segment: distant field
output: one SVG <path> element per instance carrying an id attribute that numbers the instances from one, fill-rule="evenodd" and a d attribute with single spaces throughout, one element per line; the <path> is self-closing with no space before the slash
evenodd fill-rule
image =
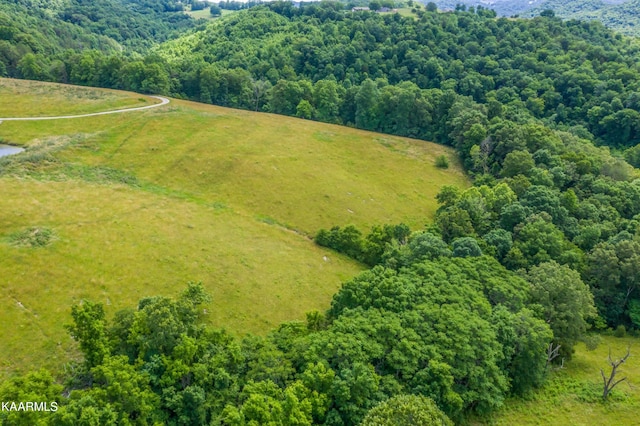
<path id="1" fill-rule="evenodd" d="M 41 365 L 58 367 L 69 359 L 74 347 L 62 325 L 69 322 L 70 305 L 86 297 L 105 304 L 109 314 L 148 295 L 176 295 L 190 281 L 202 281 L 215 300 L 207 308 L 210 322 L 239 334 L 249 332 L 262 333 L 283 321 L 302 318 L 309 309 L 325 309 L 341 282 L 357 274 L 361 266 L 332 252 L 317 247 L 310 238 L 319 228 L 352 223 L 365 230 L 373 224 L 405 222 L 418 229 L 430 220 L 437 206 L 434 197 L 442 184 L 469 185 L 450 150 L 434 144 L 280 116 L 233 110 L 174 100 L 167 106 L 142 112 L 47 122 L 5 122 L 0 125 L 0 139 L 27 147 L 23 154 L 0 160 L 0 375 Z M 40 96 L 51 116 L 65 111 L 69 87 L 47 85 Z M 453 166 L 447 170 L 434 168 L 435 157 L 443 153 L 449 156 Z M 127 94 L 105 91 L 105 100 Z M 96 90 L 96 102 L 87 109 L 95 111 L 102 91 Z M 23 95 L 7 95 L 8 102 L 18 102 Z M 0 84 L 8 86 L 13 81 L 0 79 Z"/>
<path id="2" fill-rule="evenodd" d="M 417 16 L 412 10 L 415 8 L 406 7 L 404 8 L 399 8 L 397 14 L 398 12 L 401 16 L 408 17 L 412 17 L 417 18 Z M 423 8 L 422 5 L 417 5 L 421 7 L 415 9 L 420 10 Z"/>
<path id="3" fill-rule="evenodd" d="M 210 8 L 208 7 L 206 8 L 201 10 L 195 11 L 186 11 L 185 13 L 189 15 L 195 19 L 208 19 L 206 20 L 216 19 L 216 17 L 213 17 L 210 12 Z M 227 15 L 228 14 L 236 12 L 234 11 L 225 9 L 221 9 L 221 16 Z"/>
<path id="4" fill-rule="evenodd" d="M 67 85 L 63 86 L 51 83 L 35 82 L 31 81 L 0 78 L 0 117 L 26 117 L 81 114 L 123 108 L 143 106 L 159 102 L 146 96 L 133 93 Z"/>
<path id="5" fill-rule="evenodd" d="M 566 363 L 565 368 L 554 372 L 546 385 L 523 400 L 519 399 L 509 400 L 503 409 L 498 411 L 489 420 L 470 422 L 474 425 L 526 426 L 531 425 L 611 426 L 636 425 L 640 423 L 640 338 L 617 338 L 606 335 L 596 351 L 587 351 L 583 344 L 578 345 L 573 361 Z M 611 370 L 606 361 L 611 348 L 612 358 L 619 358 L 625 355 L 628 344 L 631 348 L 631 355 L 619 370 L 618 378 L 627 377 L 627 382 L 620 383 L 611 393 L 608 401 L 604 403 L 601 398 L 602 388 L 601 367 L 607 375 Z"/>

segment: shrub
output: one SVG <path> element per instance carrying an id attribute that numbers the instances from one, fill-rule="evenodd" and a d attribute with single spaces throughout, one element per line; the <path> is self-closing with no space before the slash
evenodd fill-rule
<path id="1" fill-rule="evenodd" d="M 444 169 L 447 169 L 449 166 L 449 161 L 448 159 L 445 155 L 441 155 L 436 158 L 435 163 L 436 167 Z"/>
<path id="2" fill-rule="evenodd" d="M 614 334 L 614 336 L 620 338 L 622 338 L 626 336 L 626 329 L 624 325 L 620 325 L 615 329 Z"/>
<path id="3" fill-rule="evenodd" d="M 587 349 L 587 350 L 592 351 L 596 349 L 597 349 L 602 340 L 601 336 L 596 334 L 592 334 L 590 335 L 586 335 L 583 340 Z"/>

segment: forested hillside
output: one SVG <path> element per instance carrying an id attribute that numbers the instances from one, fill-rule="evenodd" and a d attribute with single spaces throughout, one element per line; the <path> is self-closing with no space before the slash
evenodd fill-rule
<path id="1" fill-rule="evenodd" d="M 40 69 L 26 67 L 26 55 L 6 73 L 45 79 L 58 78 L 48 71 L 54 62 L 68 71 L 66 81 L 176 96 L 224 106 L 282 114 L 432 141 L 454 147 L 475 185 L 468 189 L 446 185 L 436 197 L 440 206 L 433 222 L 414 230 L 401 223 L 382 223 L 365 230 L 342 222 L 316 233 L 315 242 L 351 257 L 372 268 L 343 284 L 326 312 L 310 312 L 305 321 L 284 323 L 266 337 L 236 338 L 203 325 L 204 306 L 214 307 L 200 285 L 191 284 L 179 298 L 152 297 L 107 319 L 102 304 L 86 302 L 72 306 L 70 331 L 85 358 L 70 371 L 64 390 L 45 372 L 16 378 L 0 387 L 0 400 L 18 400 L 29 396 L 58 401 L 62 408 L 45 419 L 58 424 L 101 423 L 257 425 L 374 425 L 382 414 L 391 423 L 399 411 L 448 424 L 450 418 L 463 423 L 471 414 L 483 416 L 501 407 L 507 398 L 522 396 L 544 383 L 554 365 L 570 360 L 579 341 L 593 342 L 587 331 L 640 329 L 640 176 L 634 166 L 640 166 L 640 44 L 595 22 L 564 21 L 550 13 L 531 19 L 506 19 L 483 7 L 446 13 L 419 10 L 414 16 L 345 11 L 339 3 L 304 4 L 299 8 L 277 1 L 224 17 L 197 31 L 158 46 L 145 57 L 135 58 L 94 50 L 73 54 L 35 53 Z M 36 419 L 3 414 L 10 422 Z M 447 158 L 441 158 L 437 167 L 448 168 Z"/>
<path id="2" fill-rule="evenodd" d="M 442 10 L 454 10 L 461 7 L 465 8 L 485 7 L 496 11 L 499 16 L 510 17 L 533 17 L 538 16 L 546 10 L 553 10 L 555 15 L 563 19 L 590 20 L 598 21 L 609 28 L 626 35 L 640 36 L 640 2 L 636 0 L 521 0 L 514 1 L 510 0 L 495 0 L 491 1 L 481 0 L 436 0 L 432 2 Z"/>
<path id="3" fill-rule="evenodd" d="M 2 0 L 0 4 L 0 76 L 7 76 L 67 82 L 70 77 L 67 63 L 74 62 L 76 53 L 93 49 L 104 54 L 119 52 L 123 54 L 140 51 L 196 26 L 197 22 L 182 12 L 182 4 L 158 0 L 139 1 L 117 0 L 92 1 L 78 0 L 43 1 L 21 0 L 12 1 Z"/>
<path id="4" fill-rule="evenodd" d="M 433 0 L 440 10 L 454 10 L 461 7 L 468 8 L 483 7 L 495 10 L 498 16 L 512 17 L 516 16 L 525 17 L 534 17 L 547 10 L 553 10 L 557 16 L 563 19 L 575 19 L 588 21 L 595 20 L 614 30 L 623 34 L 638 36 L 640 25 L 640 3 L 636 0 L 514 0 Z"/>
<path id="5" fill-rule="evenodd" d="M 286 3 L 277 3 L 267 7 L 255 8 L 210 24 L 207 29 L 165 44 L 143 60 L 132 60 L 95 51 L 57 57 L 45 54 L 30 55 L 19 67 L 10 61 L 4 66 L 10 76 L 56 79 L 48 72 L 54 61 L 62 61 L 68 82 L 172 94 L 221 105 L 281 113 L 450 143 L 449 131 L 433 118 L 456 101 L 448 93 L 490 107 L 489 120 L 498 110 L 523 115 L 523 120 L 541 120 L 545 125 L 559 129 L 574 129 L 575 134 L 615 147 L 630 147 L 638 144 L 638 72 L 634 57 L 639 49 L 637 42 L 616 36 L 597 23 L 563 22 L 556 18 L 540 17 L 530 20 L 495 19 L 493 11 L 482 9 L 475 13 L 424 13 L 418 22 L 395 15 L 382 16 L 370 13 L 344 13 L 338 4 L 310 5 L 296 10 Z M 401 113 L 407 106 L 412 114 Z M 620 124 L 621 131 L 612 132 Z"/>
<path id="6" fill-rule="evenodd" d="M 446 10 L 454 10 L 458 7 L 464 5 L 464 7 L 475 7 L 479 6 L 489 8 L 496 11 L 497 15 L 508 17 L 521 14 L 544 2 L 546 0 L 435 0 L 432 2 L 437 5 L 439 9 Z M 424 3 L 428 3 L 428 1 L 424 1 Z"/>
<path id="7" fill-rule="evenodd" d="M 68 0 L 58 12 L 59 18 L 66 22 L 72 23 L 92 33 L 106 36 L 115 40 L 124 47 L 138 50 L 150 47 L 195 26 L 195 20 L 183 13 L 185 6 L 184 2 L 171 0 L 102 0 L 98 1 L 80 0 Z"/>
<path id="8" fill-rule="evenodd" d="M 556 15 L 564 19 L 592 20 L 596 20 L 602 23 L 606 26 L 620 33 L 635 36 L 640 36 L 640 1 L 636 0 L 612 0 L 608 1 L 598 0 L 546 0 L 536 7 L 522 14 L 522 16 L 534 16 L 546 9 L 550 9 L 554 11 Z"/>
<path id="9" fill-rule="evenodd" d="M 21 76 L 30 77 L 28 70 L 24 75 L 20 69 L 26 66 L 27 62 L 36 60 L 34 54 L 38 54 L 37 60 L 47 67 L 46 72 L 49 79 L 64 80 L 67 74 L 64 63 L 54 60 L 55 55 L 60 55 L 65 49 L 95 49 L 108 52 L 117 50 L 117 43 L 103 36 L 90 33 L 76 26 L 53 18 L 46 8 L 35 7 L 29 10 L 25 5 L 2 1 L 0 5 L 0 76 Z M 39 77 L 43 77 L 44 70 L 39 72 Z M 24 59 L 23 65 L 19 68 L 18 64 Z"/>
<path id="10" fill-rule="evenodd" d="M 352 124 L 360 127 L 448 142 L 450 132 L 432 120 L 444 103 L 453 101 L 438 94 L 454 93 L 480 104 L 528 115 L 530 119 L 540 118 L 555 128 L 583 127 L 603 143 L 614 146 L 631 146 L 638 143 L 638 107 L 636 100 L 639 77 L 634 57 L 639 48 L 638 43 L 617 37 L 597 23 L 562 22 L 552 18 L 521 20 L 496 19 L 492 11 L 482 9 L 475 13 L 426 13 L 418 22 L 395 15 L 382 16 L 367 13 L 345 14 L 331 5 L 306 7 L 299 11 L 286 4 L 273 4 L 270 9 L 254 9 L 211 25 L 206 30 L 165 45 L 157 51 L 165 59 L 182 84 L 174 89 L 188 97 L 230 106 L 264 109 L 279 113 L 306 115 L 322 120 Z M 618 122 L 627 122 L 625 131 L 613 133 L 609 129 Z M 403 102 L 419 105 L 408 114 L 402 113 Z M 396 104 L 383 100 L 379 106 L 375 103 L 390 95 Z M 305 111 L 303 100 L 309 101 L 313 110 Z"/>

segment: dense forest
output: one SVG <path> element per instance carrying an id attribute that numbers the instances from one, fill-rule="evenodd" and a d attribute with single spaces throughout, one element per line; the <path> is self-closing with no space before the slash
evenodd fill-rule
<path id="1" fill-rule="evenodd" d="M 122 46 L 139 50 L 154 45 L 195 26 L 196 22 L 183 12 L 184 6 L 181 1 L 161 0 L 127 1 L 119 0 L 102 0 L 98 2 L 85 0 L 71 0 L 60 10 L 58 15 L 63 21 L 75 24 L 92 33 L 103 35 L 115 40 Z"/>
<path id="2" fill-rule="evenodd" d="M 306 321 L 285 323 L 264 338 L 237 338 L 202 325 L 203 306 L 209 299 L 200 286 L 192 283 L 178 300 L 161 297 L 142 299 L 136 307 L 107 320 L 102 305 L 86 302 L 73 307 L 71 331 L 86 359 L 72 369 L 64 386 L 56 384 L 49 373 L 40 372 L 16 378 L 0 386 L 1 400 L 59 401 L 60 409 L 44 418 L 40 412 L 29 418 L 2 412 L 8 422 L 70 424 L 109 424 L 338 425 L 377 424 L 405 409 L 444 423 L 463 420 L 468 413 L 484 414 L 498 408 L 509 395 L 521 395 L 542 383 L 551 363 L 570 358 L 576 342 L 587 339 L 587 330 L 620 327 L 640 329 L 640 181 L 636 167 L 640 166 L 640 44 L 595 22 L 563 21 L 549 12 L 533 19 L 505 19 L 482 7 L 445 13 L 421 10 L 414 17 L 345 11 L 340 3 L 305 4 L 296 9 L 291 3 L 275 2 L 223 17 L 202 29 L 158 46 L 145 56 L 133 57 L 106 50 L 61 51 L 18 48 L 19 30 L 7 23 L 0 52 L 0 74 L 164 94 L 232 107 L 283 114 L 438 142 L 455 147 L 475 185 L 466 190 L 446 186 L 437 197 L 440 205 L 434 224 L 413 231 L 401 224 L 382 224 L 366 231 L 344 224 L 317 233 L 316 240 L 373 268 L 341 286 L 327 312 L 309 312 Z"/>
<path id="3" fill-rule="evenodd" d="M 74 82 L 82 84 L 91 84 L 91 80 L 81 74 L 102 73 L 101 86 L 115 87 L 121 85 L 117 75 L 124 63 L 152 46 L 198 26 L 201 22 L 192 19 L 182 11 L 183 6 L 161 0 L 150 0 L 142 2 L 123 0 L 108 0 L 97 2 L 80 0 L 54 1 L 17 0 L 13 1 L 0 1 L 0 76 L 61 82 Z M 108 58 L 108 65 L 104 63 L 101 70 L 95 70 L 94 57 Z M 85 52 L 87 56 L 80 57 L 80 52 Z M 75 70 L 70 65 L 76 63 Z"/>
<path id="4" fill-rule="evenodd" d="M 14 76 L 16 64 L 25 54 L 41 54 L 48 58 L 54 54 L 60 54 L 66 50 L 78 51 L 94 49 L 104 52 L 122 52 L 143 51 L 155 44 L 166 40 L 198 25 L 197 21 L 184 14 L 182 3 L 162 0 L 133 1 L 123 0 L 106 0 L 97 2 L 82 0 L 57 1 L 53 0 L 14 0 L 0 2 L 0 64 L 0 75 Z M 59 63 L 52 64 L 45 60 L 49 68 L 45 70 L 51 75 L 50 79 L 61 80 Z"/>

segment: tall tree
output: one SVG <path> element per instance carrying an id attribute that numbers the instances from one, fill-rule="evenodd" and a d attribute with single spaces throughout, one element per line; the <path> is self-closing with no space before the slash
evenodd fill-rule
<path id="1" fill-rule="evenodd" d="M 552 261 L 541 264 L 532 268 L 525 276 L 531 286 L 531 301 L 541 306 L 544 318 L 553 332 L 554 342 L 561 345 L 561 352 L 565 357 L 570 358 L 575 345 L 585 334 L 588 328 L 588 320 L 597 314 L 593 302 L 593 296 L 576 271 Z"/>
<path id="2" fill-rule="evenodd" d="M 431 399 L 422 396 L 408 395 L 399 395 L 393 397 L 370 410 L 362 422 L 360 426 L 453 426 L 453 422 L 439 409 Z"/>

